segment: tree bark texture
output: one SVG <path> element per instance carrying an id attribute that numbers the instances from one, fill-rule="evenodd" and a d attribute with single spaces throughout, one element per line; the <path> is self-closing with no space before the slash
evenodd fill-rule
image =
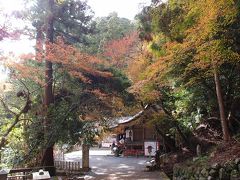
<path id="1" fill-rule="evenodd" d="M 49 138 L 45 136 L 50 133 L 49 132 L 49 127 L 51 123 L 51 118 L 50 120 L 49 115 L 48 113 L 44 121 L 44 129 L 46 145 L 46 150 L 45 148 L 43 157 L 42 161 L 42 165 L 45 166 L 52 166 L 48 168 L 47 169 L 52 177 L 53 175 L 54 177 L 55 173 L 54 162 L 53 149 L 54 144 L 51 142 L 49 144 L 48 140 Z M 52 90 L 53 82 L 53 73 L 52 62 L 51 62 L 46 59 L 45 66 L 45 91 L 44 104 L 47 111 L 52 103 L 53 103 L 54 98 L 53 97 L 53 88 Z M 47 22 L 47 40 L 49 43 L 53 43 L 53 35 L 54 31 L 53 26 L 54 21 L 53 16 L 53 12 L 54 0 L 48 0 L 49 12 Z M 48 54 L 50 49 L 46 49 L 46 58 Z"/>
<path id="2" fill-rule="evenodd" d="M 224 106 L 222 93 L 221 86 L 219 78 L 219 75 L 216 68 L 215 67 L 214 73 L 214 77 L 216 89 L 217 99 L 219 107 L 220 116 L 222 129 L 223 133 L 223 138 L 225 142 L 229 141 L 230 139 L 230 135 L 228 126 L 226 117 L 225 113 L 225 109 Z"/>

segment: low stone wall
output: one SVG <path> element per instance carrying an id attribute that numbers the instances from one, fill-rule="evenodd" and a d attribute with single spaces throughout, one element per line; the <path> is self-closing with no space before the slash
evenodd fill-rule
<path id="1" fill-rule="evenodd" d="M 207 165 L 207 160 L 206 162 L 202 161 L 199 164 L 198 160 L 195 160 L 195 162 L 189 162 L 183 165 L 184 164 L 177 164 L 174 166 L 173 173 L 173 180 L 224 180 L 240 180 L 240 158 L 232 161 L 226 162 L 225 164 L 221 165 L 217 163 L 216 163 L 212 165 Z"/>

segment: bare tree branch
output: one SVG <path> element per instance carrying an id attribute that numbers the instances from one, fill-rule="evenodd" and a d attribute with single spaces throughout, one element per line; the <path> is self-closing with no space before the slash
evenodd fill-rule
<path id="1" fill-rule="evenodd" d="M 10 113 L 16 116 L 18 114 L 16 112 L 12 111 L 4 101 L 2 97 L 0 97 L 0 101 L 5 110 Z"/>
<path id="2" fill-rule="evenodd" d="M 20 81 L 26 89 L 27 91 L 24 95 L 25 100 L 25 104 L 20 111 L 20 112 L 17 113 L 11 110 L 8 106 L 1 97 L 0 100 L 5 110 L 10 113 L 14 115 L 14 120 L 13 122 L 7 130 L 2 136 L 1 140 L 0 141 L 0 149 L 1 149 L 6 145 L 7 141 L 7 139 L 9 135 L 17 124 L 21 121 L 24 120 L 28 120 L 24 118 L 22 119 L 20 118 L 22 114 L 26 113 L 28 111 L 31 104 L 29 89 L 27 87 L 22 81 Z"/>

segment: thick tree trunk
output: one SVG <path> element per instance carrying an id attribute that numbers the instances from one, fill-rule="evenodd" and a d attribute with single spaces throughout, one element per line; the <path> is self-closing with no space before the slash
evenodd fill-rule
<path id="1" fill-rule="evenodd" d="M 47 112 L 49 107 L 53 102 L 54 98 L 53 97 L 53 92 L 52 88 L 53 80 L 53 75 L 52 62 L 51 62 L 46 59 L 45 66 L 45 92 L 44 103 L 45 107 L 47 110 Z M 42 165 L 45 166 L 50 166 L 52 167 L 48 168 L 47 169 L 52 177 L 53 176 L 55 175 L 54 161 L 53 150 L 53 146 L 54 144 L 52 142 L 46 142 L 47 147 L 46 148 L 44 151 L 44 153 L 42 161 Z M 54 0 L 49 0 L 48 3 L 49 7 L 49 11 L 47 29 L 47 40 L 49 43 L 53 43 L 53 31 L 54 33 L 53 24 L 53 12 Z M 51 119 L 49 118 L 49 114 L 47 114 L 47 116 L 44 121 L 45 132 L 45 135 L 49 134 L 49 126 L 51 123 Z M 48 55 L 49 51 L 50 50 L 46 49 L 46 58 Z M 50 140 L 48 139 L 50 138 L 45 136 L 46 140 L 46 141 Z"/>
<path id="2" fill-rule="evenodd" d="M 161 102 L 162 106 L 161 105 L 162 109 L 167 116 L 173 121 L 173 124 L 176 129 L 178 133 L 181 137 L 186 145 L 189 145 L 189 142 L 187 138 L 182 131 L 179 126 L 178 122 L 172 115 L 169 111 L 165 109 L 162 103 Z M 190 148 L 192 148 L 191 146 Z"/>
<path id="3" fill-rule="evenodd" d="M 230 139 L 230 135 L 229 131 L 226 117 L 225 112 L 223 100 L 221 86 L 219 78 L 219 75 L 216 68 L 215 67 L 214 73 L 214 77 L 216 89 L 217 98 L 219 107 L 221 123 L 223 134 L 223 138 L 225 142 L 229 141 Z"/>
<path id="4" fill-rule="evenodd" d="M 168 137 L 160 130 L 158 126 L 155 126 L 155 128 L 157 132 L 163 139 L 167 147 L 172 151 L 176 151 L 177 149 L 175 145 L 175 141 L 169 137 Z"/>
<path id="5" fill-rule="evenodd" d="M 178 122 L 176 120 L 172 120 L 174 121 L 174 125 L 178 133 L 181 137 L 186 145 L 191 147 L 192 148 L 189 144 L 189 141 L 180 128 Z"/>
<path id="6" fill-rule="evenodd" d="M 43 60 L 43 44 L 44 38 L 43 40 L 44 36 L 42 31 L 42 27 L 41 26 L 37 26 L 36 29 L 36 53 L 35 51 L 36 55 L 36 59 L 38 62 L 42 62 Z"/>

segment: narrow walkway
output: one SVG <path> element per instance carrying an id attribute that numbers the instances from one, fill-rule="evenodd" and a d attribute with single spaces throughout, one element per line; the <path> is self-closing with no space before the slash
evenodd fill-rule
<path id="1" fill-rule="evenodd" d="M 159 171 L 157 171 L 149 172 L 145 170 L 145 162 L 149 159 L 145 157 L 119 157 L 109 156 L 110 152 L 109 150 L 90 150 L 90 166 L 92 170 L 89 174 L 85 176 L 85 179 L 90 180 L 94 179 L 95 180 L 126 180 L 124 179 L 133 180 L 166 180 L 168 179 L 164 174 Z M 81 159 L 81 151 L 77 151 L 65 155 L 65 159 L 67 160 L 76 161 L 80 161 Z"/>

